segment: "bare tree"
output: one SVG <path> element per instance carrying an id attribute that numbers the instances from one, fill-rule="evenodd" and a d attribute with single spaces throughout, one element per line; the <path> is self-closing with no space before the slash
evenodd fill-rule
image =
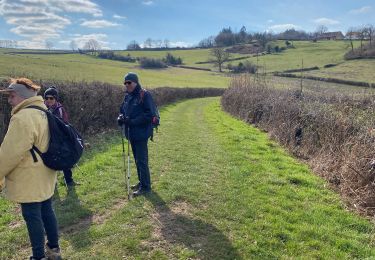
<path id="1" fill-rule="evenodd" d="M 83 49 L 92 53 L 93 55 L 101 49 L 101 45 L 100 44 L 97 40 L 93 39 L 91 39 L 87 42 L 86 42 L 83 48 Z"/>
<path id="2" fill-rule="evenodd" d="M 366 26 L 367 37 L 369 40 L 370 45 L 372 45 L 372 41 L 375 35 L 375 27 L 372 25 L 370 24 Z"/>
<path id="3" fill-rule="evenodd" d="M 17 48 L 17 41 L 13 40 L 0 40 L 0 48 Z"/>
<path id="4" fill-rule="evenodd" d="M 367 34 L 367 28 L 364 26 L 360 27 L 359 27 L 358 31 L 359 41 L 360 39 L 360 43 L 361 53 L 363 50 L 363 42 L 366 38 Z"/>
<path id="5" fill-rule="evenodd" d="M 324 25 L 321 25 L 317 27 L 314 34 L 315 35 L 315 39 L 319 39 L 317 38 L 322 35 L 327 32 L 328 32 L 328 27 Z"/>
<path id="6" fill-rule="evenodd" d="M 164 42 L 164 48 L 168 49 L 170 46 L 170 41 L 167 39 L 165 39 Z"/>
<path id="7" fill-rule="evenodd" d="M 141 49 L 141 48 L 137 41 L 134 40 L 130 42 L 127 46 L 127 50 L 137 50 Z"/>
<path id="8" fill-rule="evenodd" d="M 73 50 L 71 51 L 75 51 L 77 48 L 77 44 L 73 39 L 70 43 L 70 48 Z"/>
<path id="9" fill-rule="evenodd" d="M 157 48 L 162 48 L 163 44 L 163 41 L 161 40 L 155 40 L 154 43 L 154 47 Z"/>
<path id="10" fill-rule="evenodd" d="M 144 48 L 152 48 L 153 40 L 151 38 L 147 38 L 144 43 Z"/>
<path id="11" fill-rule="evenodd" d="M 214 36 L 210 36 L 210 37 L 204 39 L 199 42 L 198 45 L 201 48 L 210 48 L 214 47 L 215 43 L 215 38 Z"/>
<path id="12" fill-rule="evenodd" d="M 349 39 L 351 47 L 352 52 L 354 50 L 353 41 L 356 30 L 352 27 L 350 27 L 347 32 L 346 35 L 347 39 Z"/>
<path id="13" fill-rule="evenodd" d="M 46 49 L 50 50 L 54 47 L 54 43 L 51 41 L 47 40 L 46 39 L 45 44 Z"/>
<path id="14" fill-rule="evenodd" d="M 227 52 L 226 52 L 224 48 L 214 48 L 210 50 L 210 55 L 212 56 L 212 60 L 211 61 L 218 67 L 220 72 L 222 72 L 222 67 L 223 63 L 229 60 L 230 56 L 231 55 Z"/>

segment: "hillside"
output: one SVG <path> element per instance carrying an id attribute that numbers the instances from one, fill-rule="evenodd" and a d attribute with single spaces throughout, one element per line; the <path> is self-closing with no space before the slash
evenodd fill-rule
<path id="1" fill-rule="evenodd" d="M 139 73 L 145 86 L 150 87 L 161 86 L 226 87 L 230 80 L 223 74 L 219 74 L 212 63 L 206 63 L 210 58 L 209 49 L 174 50 L 167 50 L 115 51 L 120 54 L 135 57 L 163 58 L 169 52 L 175 56 L 183 59 L 184 65 L 194 67 L 211 69 L 213 72 L 170 67 L 160 70 L 140 69 L 138 63 L 131 63 L 100 59 L 88 55 L 72 54 L 16 54 L 18 50 L 0 49 L 0 76 L 5 77 L 9 75 L 23 75 L 39 79 L 51 79 L 81 81 L 102 81 L 121 85 L 121 77 L 125 72 L 130 70 Z M 236 65 L 240 62 L 250 61 L 259 65 L 259 73 L 281 71 L 301 68 L 302 58 L 304 63 L 304 68 L 319 66 L 319 70 L 306 72 L 305 75 L 336 78 L 356 81 L 375 82 L 375 76 L 372 72 L 375 68 L 375 60 L 368 59 L 349 61 L 344 61 L 344 54 L 350 49 L 347 41 L 320 41 L 315 43 L 306 41 L 293 41 L 294 48 L 290 48 L 281 53 L 262 55 L 258 57 L 253 57 L 238 61 L 231 61 L 224 64 L 224 67 L 228 64 Z M 247 57 L 251 54 L 231 54 L 231 58 Z M 284 40 L 271 43 L 280 47 L 285 46 Z M 338 64 L 334 67 L 323 68 L 328 64 Z M 359 42 L 355 42 L 355 46 L 359 46 Z M 7 52 L 16 52 L 11 54 Z"/>
<path id="2" fill-rule="evenodd" d="M 123 76 L 126 72 L 131 71 L 138 73 L 144 86 L 149 88 L 159 86 L 188 87 L 227 87 L 230 79 L 224 75 L 215 72 L 194 70 L 169 67 L 171 68 L 156 70 L 150 70 L 140 69 L 137 64 L 101 59 L 89 55 L 73 54 L 19 54 L 15 53 L 9 54 L 10 50 L 0 49 L 0 77 L 17 76 L 26 76 L 34 79 L 55 80 L 85 81 L 89 82 L 94 81 L 99 81 L 106 82 L 118 85 L 122 85 L 123 81 Z M 12 48 L 11 52 L 15 52 Z"/>

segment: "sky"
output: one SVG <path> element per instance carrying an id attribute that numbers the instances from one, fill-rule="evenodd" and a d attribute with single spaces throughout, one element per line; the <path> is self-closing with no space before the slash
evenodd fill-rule
<path id="1" fill-rule="evenodd" d="M 69 49 L 72 41 L 80 48 L 90 39 L 96 39 L 104 49 L 125 49 L 129 42 L 134 40 L 141 44 L 148 38 L 155 40 L 168 40 L 171 47 L 177 46 L 186 47 L 196 45 L 201 39 L 217 34 L 223 27 L 231 27 L 233 31 L 239 31 L 244 25 L 248 32 L 259 32 L 270 31 L 277 33 L 293 27 L 298 30 L 313 31 L 320 25 L 326 25 L 330 31 L 346 31 L 349 27 L 370 24 L 375 25 L 375 0 L 279 0 L 275 1 L 267 0 L 256 1 L 250 0 L 192 0 L 188 1 L 180 0 L 0 0 L 0 40 L 16 40 L 21 48 L 45 48 L 46 42 L 52 42 L 55 49 Z"/>

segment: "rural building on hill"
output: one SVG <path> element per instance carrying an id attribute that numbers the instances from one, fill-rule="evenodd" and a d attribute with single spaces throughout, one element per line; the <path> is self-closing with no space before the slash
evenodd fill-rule
<path id="1" fill-rule="evenodd" d="M 336 31 L 338 32 L 331 32 L 323 33 L 318 36 L 318 40 L 343 40 L 344 38 L 344 36 L 342 32 L 340 31 Z"/>

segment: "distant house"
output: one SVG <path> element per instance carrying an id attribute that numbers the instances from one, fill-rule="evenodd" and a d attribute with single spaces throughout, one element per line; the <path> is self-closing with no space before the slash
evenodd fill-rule
<path id="1" fill-rule="evenodd" d="M 336 31 L 338 32 L 329 32 L 320 34 L 317 39 L 320 40 L 343 40 L 345 38 L 342 32 L 340 31 Z"/>
<path id="2" fill-rule="evenodd" d="M 345 37 L 345 39 L 359 40 L 360 38 L 360 33 L 358 32 L 348 32 Z"/>

